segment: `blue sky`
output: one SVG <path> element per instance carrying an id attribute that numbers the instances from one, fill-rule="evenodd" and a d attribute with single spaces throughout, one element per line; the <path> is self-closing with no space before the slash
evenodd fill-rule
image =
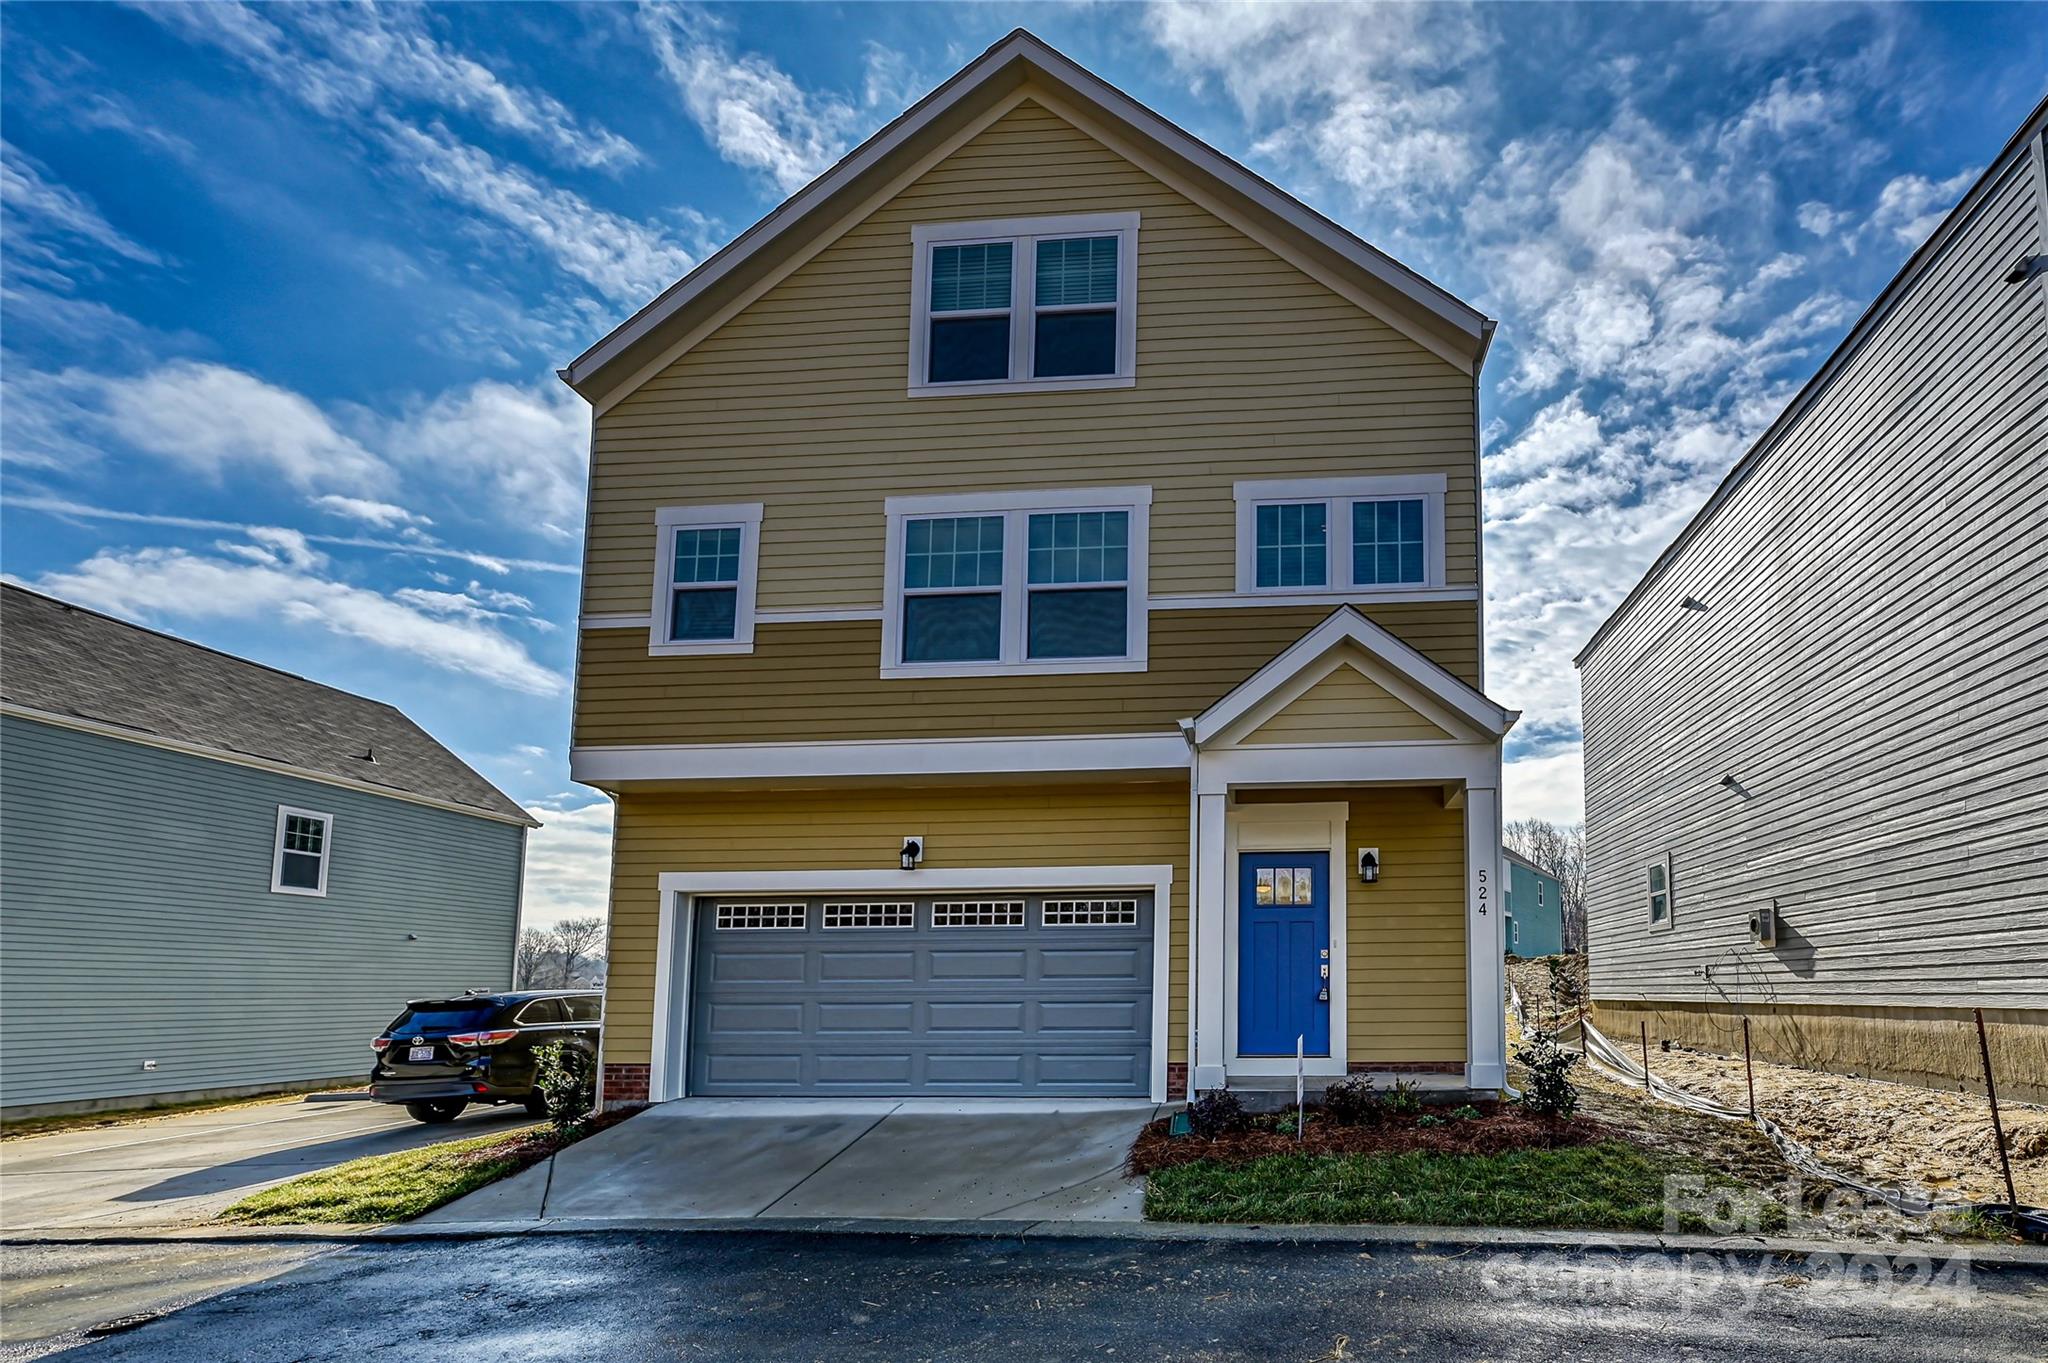
<path id="1" fill-rule="evenodd" d="M 398 704 L 550 823 L 536 841 L 529 908 L 536 919 L 602 909 L 606 809 L 567 780 L 565 754 L 587 411 L 552 371 L 1012 26 L 1021 25 L 1502 320 L 1485 383 L 1490 692 L 1526 714 L 1511 751 L 1508 814 L 1576 815 L 1578 722 L 1571 655 L 2037 101 L 2048 82 L 2048 25 L 2034 6 L 1395 6 L 1003 5 L 264 7 L 14 4 L 1 11 L 0 124 L 5 139 L 0 248 L 0 567 L 17 580 Z"/>

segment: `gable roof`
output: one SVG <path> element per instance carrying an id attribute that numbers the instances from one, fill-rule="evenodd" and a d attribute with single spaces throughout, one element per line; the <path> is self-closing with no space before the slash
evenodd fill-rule
<path id="1" fill-rule="evenodd" d="M 1512 862 L 1520 865 L 1531 872 L 1553 883 L 1559 883 L 1556 876 L 1505 845 L 1501 848 L 1503 857 Z"/>
<path id="2" fill-rule="evenodd" d="M 1478 374 L 1496 324 L 1468 304 L 1123 93 L 1023 29 L 1013 31 L 558 372 L 564 381 L 600 409 L 630 390 L 698 325 L 738 299 L 749 286 L 812 238 L 859 209 L 876 188 L 936 149 L 1009 94 L 1026 85 L 1075 104 L 1130 139 L 1172 172 L 1247 219 L 1257 220 L 1284 242 L 1302 266 L 1326 280 L 1344 280 L 1372 299 L 1376 315 L 1470 373 Z"/>
<path id="3" fill-rule="evenodd" d="M 1194 719 L 1193 739 L 1198 746 L 1212 740 L 1336 648 L 1349 644 L 1364 650 L 1476 728 L 1496 737 L 1505 735 L 1519 717 L 1519 712 L 1504 709 L 1472 686 L 1348 605 L 1342 606 Z"/>
<path id="4" fill-rule="evenodd" d="M 4 666 L 0 666 L 0 699 L 10 711 L 132 740 L 213 756 L 533 827 L 539 822 L 394 707 L 86 609 L 12 584 L 0 584 L 0 636 L 4 636 Z"/>

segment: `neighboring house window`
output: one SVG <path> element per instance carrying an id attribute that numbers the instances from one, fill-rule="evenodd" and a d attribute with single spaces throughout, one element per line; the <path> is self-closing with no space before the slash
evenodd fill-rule
<path id="1" fill-rule="evenodd" d="M 1441 474 L 1334 479 L 1243 482 L 1236 484 L 1238 591 L 1249 593 L 1363 593 L 1444 586 L 1444 500 L 1448 480 Z"/>
<path id="2" fill-rule="evenodd" d="M 1135 381 L 1137 213 L 1116 214 L 917 226 L 913 230 L 913 326 L 909 383 L 912 395 L 967 391 L 1016 392 L 1039 388 L 1127 387 Z"/>
<path id="3" fill-rule="evenodd" d="M 1544 887 L 1540 881 L 1537 886 L 1536 901 L 1539 909 L 1543 908 L 1545 904 L 1545 892 Z"/>
<path id="4" fill-rule="evenodd" d="M 1649 926 L 1654 929 L 1671 927 L 1674 908 L 1670 872 L 1670 857 L 1667 853 L 1650 862 L 1646 868 L 1646 885 Z"/>
<path id="5" fill-rule="evenodd" d="M 986 675 L 1010 671 L 1057 672 L 1143 670 L 1146 654 L 1146 543 L 1149 520 L 1149 487 L 888 498 L 887 592 L 884 614 L 882 675 Z"/>
<path id="6" fill-rule="evenodd" d="M 333 824 L 332 815 L 279 805 L 277 812 L 273 865 L 272 892 L 320 897 L 326 895 Z"/>
<path id="7" fill-rule="evenodd" d="M 656 575 L 649 653 L 659 656 L 752 652 L 755 587 L 762 508 L 759 503 L 663 508 L 656 511 Z"/>

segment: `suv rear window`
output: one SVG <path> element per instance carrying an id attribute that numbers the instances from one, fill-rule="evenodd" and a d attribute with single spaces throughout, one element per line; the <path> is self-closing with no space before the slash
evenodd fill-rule
<path id="1" fill-rule="evenodd" d="M 570 1020 L 577 1022 L 595 1022 L 600 1020 L 601 1005 L 599 997 L 586 995 L 567 998 L 563 1001 Z"/>
<path id="2" fill-rule="evenodd" d="M 451 1004 L 428 1005 L 402 1013 L 387 1029 L 389 1033 L 476 1030 L 489 1025 L 498 1009 L 495 1004 Z"/>

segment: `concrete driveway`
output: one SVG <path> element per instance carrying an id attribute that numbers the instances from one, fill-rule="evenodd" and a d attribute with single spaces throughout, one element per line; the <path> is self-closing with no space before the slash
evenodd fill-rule
<path id="1" fill-rule="evenodd" d="M 22 1138 L 0 1143 L 0 1231 L 11 1234 L 44 1229 L 108 1229 L 174 1225 L 206 1220 L 245 1195 L 302 1174 L 359 1157 L 463 1137 L 512 1130 L 533 1120 L 518 1106 L 473 1109 L 451 1124 L 430 1127 L 410 1120 L 401 1108 L 361 1101 L 313 1102 L 293 1100 L 151 1118 L 124 1125 Z"/>
<path id="2" fill-rule="evenodd" d="M 1141 1216 L 1142 1184 L 1123 1175 L 1124 1160 L 1139 1129 L 1160 1111 L 1150 1102 L 1087 1100 L 816 1100 L 686 1099 L 659 1105 L 562 1153 L 552 1162 L 470 1195 L 422 1219 L 430 1223 L 529 1221 L 557 1217 L 684 1218 L 800 1218 L 1136 1220 Z"/>

